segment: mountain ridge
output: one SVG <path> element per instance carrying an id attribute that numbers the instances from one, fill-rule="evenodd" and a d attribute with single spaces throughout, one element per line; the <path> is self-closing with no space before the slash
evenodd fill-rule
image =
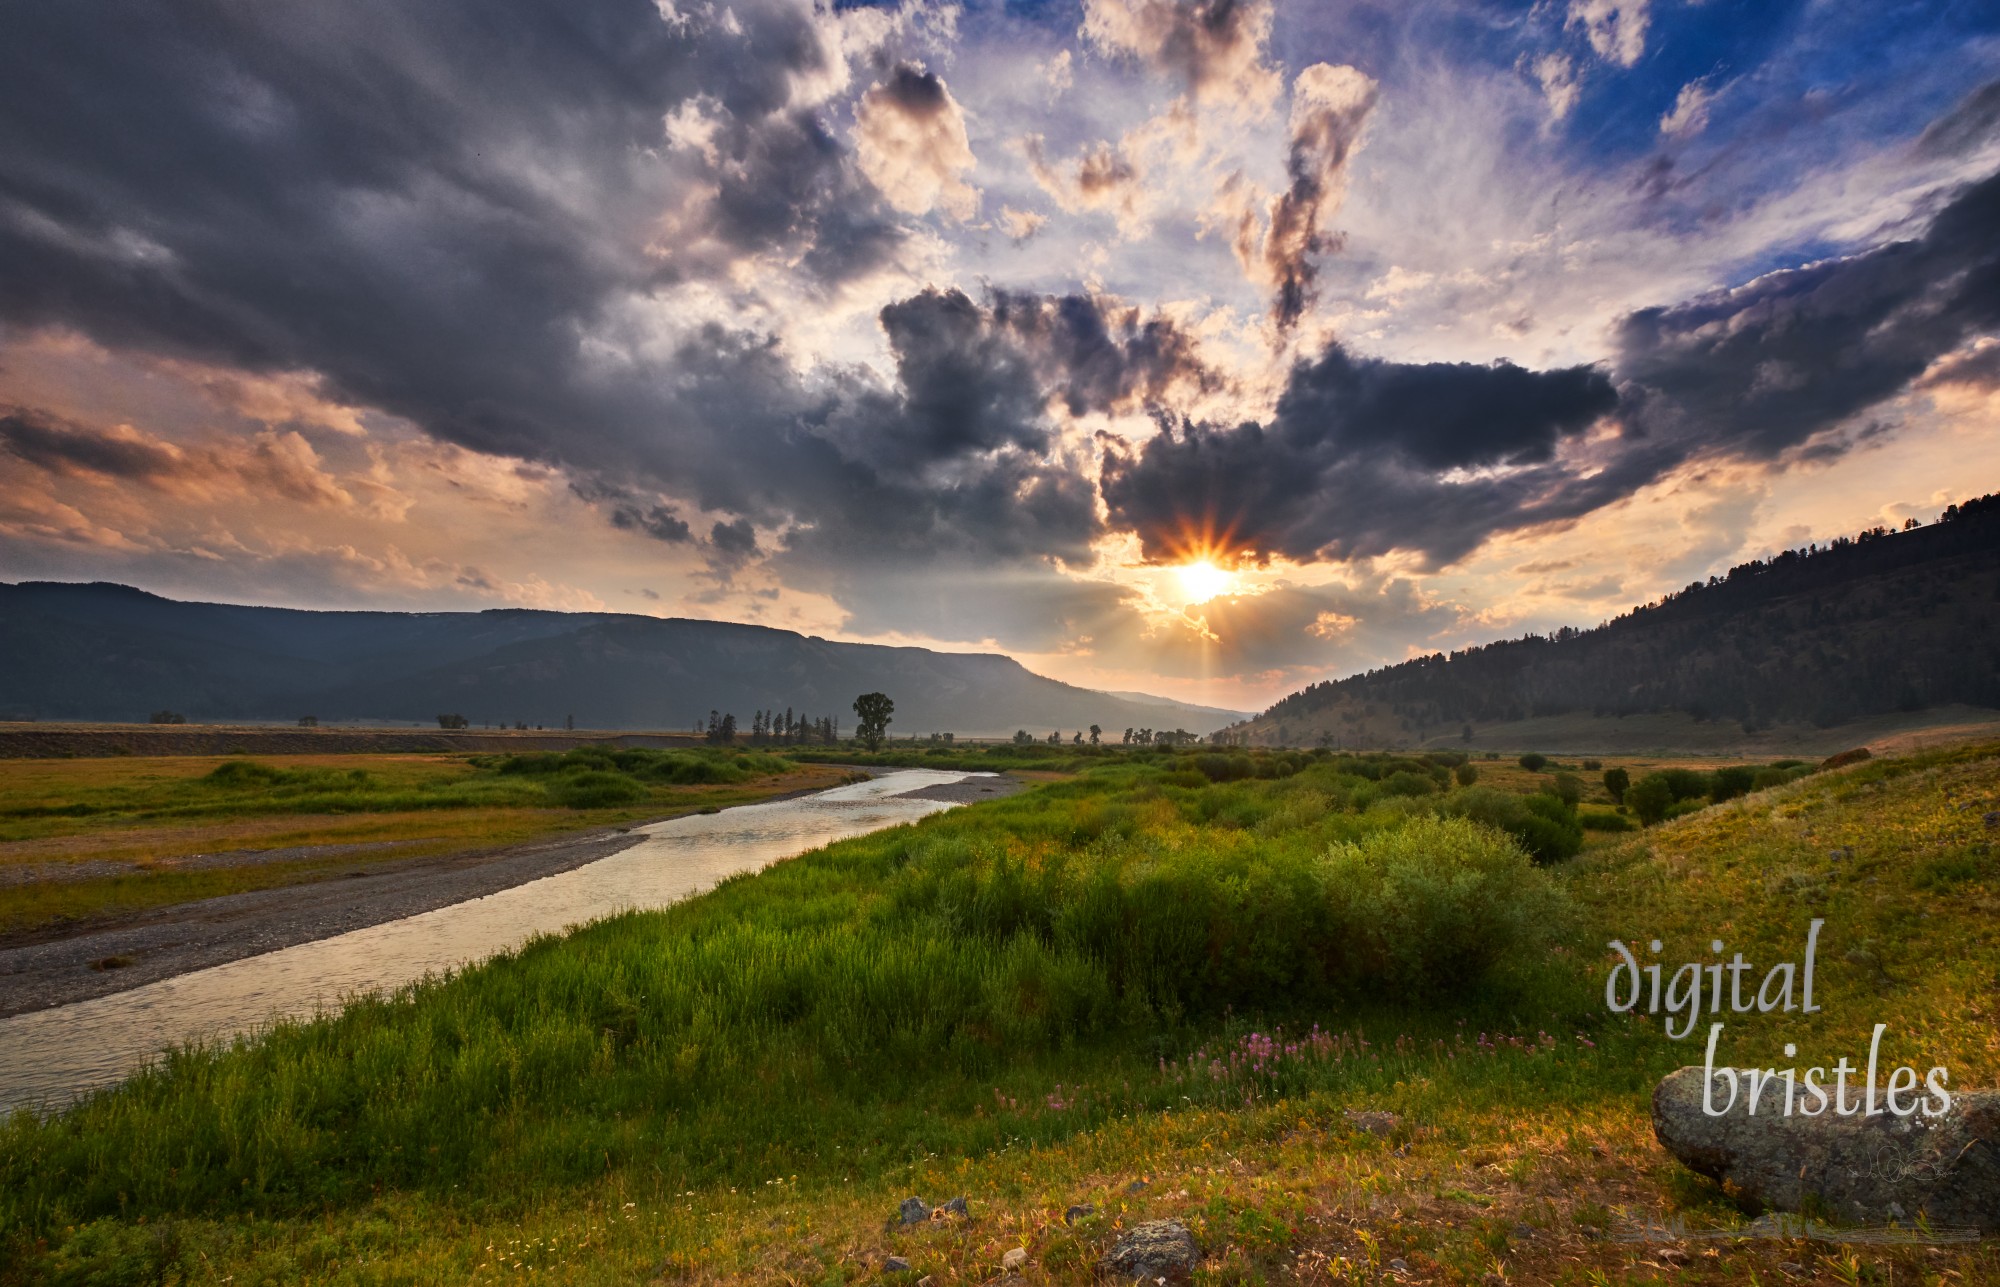
<path id="1" fill-rule="evenodd" d="M 24 582 L 0 585 L 0 714 L 47 719 L 139 719 L 162 707 L 199 719 L 430 719 L 441 713 L 463 713 L 471 722 L 561 725 L 572 716 L 584 727 L 686 729 L 714 710 L 733 713 L 746 729 L 754 710 L 792 707 L 802 716 L 847 718 L 859 692 L 886 690 L 897 702 L 895 733 L 955 732 L 970 736 L 1101 726 L 1184 727 L 1203 734 L 1242 714 L 1156 699 L 1114 697 L 1035 674 L 1005 655 L 840 642 L 750 623 L 513 608 L 427 613 L 279 608 L 180 601 L 116 583 Z M 1190 725 L 1190 713 L 1205 710 L 1209 720 Z"/>

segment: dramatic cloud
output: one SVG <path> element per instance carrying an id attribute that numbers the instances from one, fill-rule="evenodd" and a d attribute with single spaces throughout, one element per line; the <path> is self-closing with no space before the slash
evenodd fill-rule
<path id="1" fill-rule="evenodd" d="M 1300 562 L 1382 554 L 1401 547 L 1448 564 L 1495 532 L 1574 516 L 1605 499 L 1554 464 L 1556 446 L 1610 414 L 1618 400 L 1607 377 L 1589 366 L 1535 373 L 1510 364 L 1401 364 L 1354 357 L 1336 345 L 1314 362 L 1296 368 L 1269 426 L 1250 422 L 1234 428 L 1168 423 L 1134 455 L 1108 450 L 1101 485 L 1113 524 L 1137 531 L 1148 559 L 1171 562 L 1201 554 L 1260 561 L 1279 555 Z"/>
<path id="2" fill-rule="evenodd" d="M 1646 588 L 1619 525 L 1669 492 L 1734 504 L 1732 525 L 1653 569 L 1692 577 L 1748 539 L 1759 498 L 1838 475 L 1805 523 L 1893 474 L 1900 504 L 1974 484 L 1996 402 L 1996 275 L 2000 102 L 1984 20 L 1939 0 L 1892 11 L 1843 0 L 1773 11 L 1584 0 L 1490 12 L 1447 3 L 1276 8 L 1276 0 L 1083 0 L 1076 6 L 888 6 L 803 0 L 209 4 L 18 5 L 0 52 L 0 575 L 125 576 L 165 589 L 297 601 L 640 603 L 837 632 L 1015 646 L 1175 675 L 1275 675 L 1381 659 L 1458 629 L 1487 631 Z M 1197 553 L 1253 564 L 1229 595 L 1184 617 L 1157 561 Z M 1605 554 L 1549 575 L 1551 531 L 1584 519 Z M 1400 599 L 1360 565 L 1292 568 L 1386 554 L 1409 580 Z"/>
<path id="3" fill-rule="evenodd" d="M 1376 82 L 1353 68 L 1316 64 L 1303 70 L 1293 83 L 1288 164 L 1289 187 L 1272 202 L 1262 253 L 1263 276 L 1276 290 L 1274 314 L 1280 328 L 1291 328 L 1315 301 L 1316 270 L 1311 259 L 1332 245 L 1326 221 L 1337 211 L 1345 191 L 1347 166 L 1378 93 Z"/>
<path id="4" fill-rule="evenodd" d="M 1045 140 L 1039 135 L 1026 136 L 1021 143 L 1037 185 L 1066 212 L 1109 211 L 1117 217 L 1121 230 L 1133 235 L 1141 230 L 1140 212 L 1144 196 L 1141 171 L 1122 149 L 1102 142 L 1085 149 L 1070 162 L 1052 162 L 1045 154 Z"/>
<path id="5" fill-rule="evenodd" d="M 1644 310 L 1626 318 L 1617 333 L 1615 364 L 1646 433 L 1690 455 L 1716 451 L 1765 460 L 1802 445 L 1905 389 L 1963 341 L 2000 323 L 2000 174 L 1967 188 L 1941 210 L 1922 237 L 1842 258 L 1769 274 L 1743 286 L 1673 307 Z"/>
<path id="6" fill-rule="evenodd" d="M 1270 0 L 1085 0 L 1083 36 L 1107 53 L 1136 57 L 1153 70 L 1172 79 L 1197 103 L 1216 103 L 1254 112 L 1265 111 L 1280 90 L 1279 75 L 1263 58 L 1273 19 Z"/>
<path id="7" fill-rule="evenodd" d="M 309 506 L 353 506 L 356 498 L 323 470 L 311 445 L 296 432 L 265 432 L 248 441 L 184 448 L 125 425 L 100 432 L 32 408 L 0 408 L 0 452 L 54 475 L 149 485 L 171 493 L 199 499 L 219 500 L 245 494 L 271 495 Z"/>
<path id="8" fill-rule="evenodd" d="M 1968 339 L 2000 325 L 2000 175 L 1963 190 L 1940 211 L 1922 238 L 1767 276 L 1738 289 L 1628 316 L 1618 329 L 1614 366 L 1619 385 L 1590 366 L 1535 373 L 1513 365 L 1405 364 L 1355 358 L 1339 346 L 1294 371 L 1272 420 L 1229 428 L 1171 421 L 1134 454 L 1109 450 L 1101 483 L 1113 526 L 1137 531 L 1148 559 L 1172 561 L 1212 550 L 1230 558 L 1342 559 L 1408 549 L 1448 565 L 1496 534 L 1570 520 L 1626 496 L 1689 460 L 1714 457 L 1767 461 L 1808 445 L 1822 459 L 1853 445 L 1833 435 L 1855 416 L 1910 387 Z M 1557 448 L 1616 411 L 1626 430 L 1587 455 L 1565 461 Z"/>
<path id="9" fill-rule="evenodd" d="M 918 215 L 940 206 L 959 219 L 970 219 L 977 210 L 978 194 L 962 177 L 977 165 L 968 140 L 963 111 L 939 76 L 907 64 L 898 64 L 886 82 L 877 84 L 863 95 L 858 109 L 857 156 L 862 170 L 896 209 Z"/>

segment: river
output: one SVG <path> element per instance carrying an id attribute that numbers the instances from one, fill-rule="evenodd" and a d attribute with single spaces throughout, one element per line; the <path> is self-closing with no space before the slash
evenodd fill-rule
<path id="1" fill-rule="evenodd" d="M 516 948 L 536 935 L 558 932 L 619 911 L 668 905 L 704 891 L 728 876 L 750 872 L 832 842 L 918 819 L 953 806 L 945 801 L 907 797 L 905 793 L 985 775 L 927 770 L 900 770 L 811 795 L 677 818 L 636 829 L 645 839 L 619 853 L 572 870 L 421 914 L 158 981 L 131 990 L 0 1020 L 0 1114 L 18 1107 L 60 1108 L 73 1097 L 121 1081 L 171 1045 L 251 1034 L 274 1019 L 309 1017 L 359 993 L 385 991 Z"/>

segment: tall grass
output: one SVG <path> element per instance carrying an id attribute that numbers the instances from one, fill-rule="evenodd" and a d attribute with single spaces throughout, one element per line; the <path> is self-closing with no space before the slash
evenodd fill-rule
<path id="1" fill-rule="evenodd" d="M 686 1174 L 728 1174 L 745 1163 L 811 1167 L 815 1141 L 895 1104 L 955 1092 L 1055 1060 L 1158 1057 L 1217 1024 L 1263 1015 L 1276 1022 L 1392 1000 L 1467 1006 L 1547 984 L 1529 977 L 1562 908 L 1552 883 L 1503 832 L 1371 803 L 1374 783 L 1310 761 L 1288 778 L 1210 785 L 1205 777 L 1130 764 L 830 847 L 665 911 L 626 915 L 316 1023 L 286 1025 L 227 1050 L 184 1050 L 130 1083 L 45 1122 L 19 1116 L 0 1136 L 0 1221 L 17 1236 L 120 1210 L 303 1210 L 360 1200 L 383 1186 L 503 1192 L 520 1175 L 576 1182 L 643 1157 Z M 530 780 L 570 772 L 538 765 L 500 774 Z"/>

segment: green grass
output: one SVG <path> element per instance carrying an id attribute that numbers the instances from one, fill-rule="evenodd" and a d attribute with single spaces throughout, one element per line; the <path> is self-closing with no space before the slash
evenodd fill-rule
<path id="1" fill-rule="evenodd" d="M 703 748 L 673 751 L 586 749 L 570 753 L 499 756 L 385 755 L 169 758 L 118 760 L 0 761 L 0 865 L 34 865 L 44 878 L 0 885 L 0 931 L 33 930 L 215 896 L 311 881 L 373 865 L 512 844 L 564 831 L 620 825 L 752 801 L 788 790 L 832 785 L 840 774 L 752 752 Z M 188 868 L 183 860 L 216 851 L 288 851 L 285 855 L 232 865 Z M 111 864 L 70 876 L 64 864 Z"/>
<path id="2" fill-rule="evenodd" d="M 589 748 L 560 753 L 456 757 L 408 757 L 390 767 L 317 762 L 293 767 L 244 758 L 227 759 L 199 776 L 156 774 L 42 787 L 32 798 L 13 790 L 0 795 L 0 841 L 31 839 L 53 832 L 50 823 L 81 819 L 130 824 L 193 819 L 226 819 L 273 815 L 540 807 L 586 808 L 638 803 L 662 787 L 736 784 L 785 771 L 786 761 L 754 751 L 609 749 Z"/>
<path id="3" fill-rule="evenodd" d="M 1046 1280 L 1084 1282 L 1114 1218 L 1176 1213 L 1196 1225 L 1222 1278 L 1406 1259 L 1439 1281 L 1476 1283 L 1498 1257 L 1557 1282 L 1566 1264 L 1630 1269 L 1625 1251 L 1577 1232 L 1600 1212 L 1739 1219 L 1714 1190 L 1659 1159 L 1645 1136 L 1645 1089 L 1691 1051 L 1601 1006 L 1604 940 L 1658 936 L 1689 960 L 1717 934 L 1758 960 L 1794 953 L 1805 917 L 1828 916 L 1822 1017 L 1758 1025 L 1751 1057 L 1791 1039 L 1829 1061 L 1886 1020 L 1905 1060 L 1949 1063 L 1956 1087 L 1989 1083 L 1999 881 L 1978 802 L 2000 794 L 2000 760 L 1992 748 L 1873 763 L 1752 795 L 1539 868 L 1503 833 L 1452 817 L 1451 794 L 1387 791 L 1400 769 L 1305 757 L 1221 782 L 1177 759 L 1108 762 L 1063 782 L 831 847 L 662 912 L 623 916 L 432 984 L 223 1051 L 192 1051 L 47 1123 L 19 1118 L 0 1135 L 0 1236 L 30 1276 L 203 1273 L 344 1281 L 473 1279 L 519 1262 L 568 1281 L 656 1278 L 852 1281 L 891 1248 L 919 1257 L 919 1270 L 991 1277 L 1011 1240 L 1030 1243 Z M 974 1190 L 983 1220 L 934 1234 L 880 1232 L 895 1196 Z M 1404 1122 L 1384 1139 L 1348 1127 L 1345 1107 L 1391 1108 Z M 1869 942 L 1900 984 L 1839 962 Z M 1064 1203 L 1095 1199 L 1107 1222 L 1063 1227 Z"/>

